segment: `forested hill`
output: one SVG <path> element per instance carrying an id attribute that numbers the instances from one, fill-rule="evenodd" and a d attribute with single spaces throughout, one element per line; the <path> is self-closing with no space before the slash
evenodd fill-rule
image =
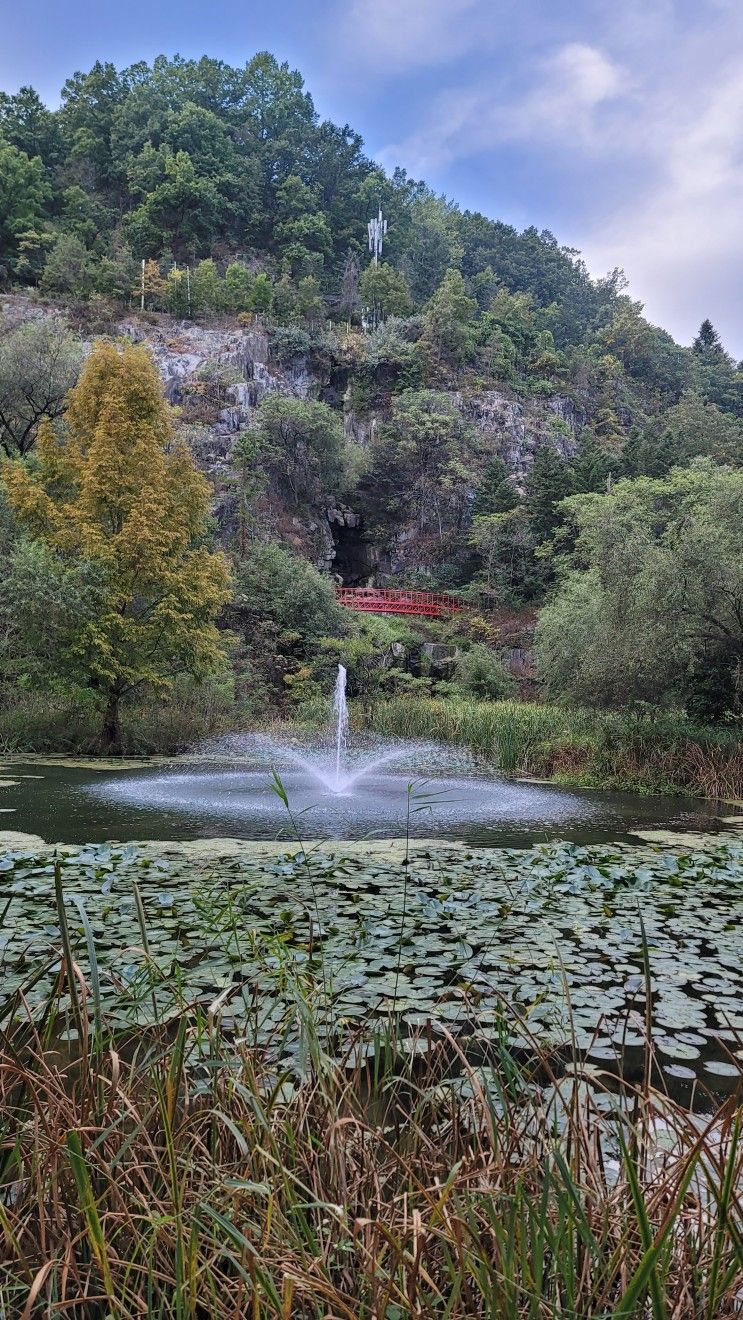
<path id="1" fill-rule="evenodd" d="M 351 128 L 320 120 L 300 75 L 264 52 L 239 69 L 214 60 L 159 59 L 121 70 L 102 62 L 65 82 L 59 111 L 49 111 L 29 86 L 13 96 L 0 93 L 0 273 L 4 281 L 35 285 L 55 296 L 129 300 L 142 256 L 159 264 L 149 274 L 152 302 L 181 314 L 189 305 L 180 270 L 212 257 L 222 273 L 236 261 L 268 276 L 269 288 L 233 270 L 226 298 L 235 310 L 272 309 L 281 321 L 329 314 L 353 321 L 366 301 L 379 315 L 408 315 L 422 310 L 452 270 L 464 279 L 449 282 L 447 303 L 461 323 L 461 332 L 431 341 L 444 367 L 467 364 L 486 379 L 525 381 L 543 393 L 566 379 L 593 388 L 600 401 L 594 428 L 599 437 L 615 442 L 633 421 L 672 403 L 689 387 L 724 409 L 743 412 L 741 377 L 708 326 L 693 352 L 679 348 L 668 334 L 645 323 L 638 305 L 623 295 L 620 272 L 592 281 L 577 252 L 561 247 L 549 232 L 523 231 L 458 207 L 398 170 L 390 177 L 364 154 L 362 139 Z M 358 292 L 359 263 L 365 265 L 366 223 L 380 206 L 389 222 L 384 272 Z M 191 292 L 191 312 L 208 310 L 211 292 L 203 278 Z"/>

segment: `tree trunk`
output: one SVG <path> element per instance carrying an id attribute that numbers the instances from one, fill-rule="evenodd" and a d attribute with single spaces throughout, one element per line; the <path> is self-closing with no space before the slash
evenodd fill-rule
<path id="1" fill-rule="evenodd" d="M 102 734 L 102 749 L 110 754 L 119 755 L 122 751 L 122 741 L 120 719 L 120 696 L 115 693 L 109 693 L 108 700 L 103 719 Z"/>

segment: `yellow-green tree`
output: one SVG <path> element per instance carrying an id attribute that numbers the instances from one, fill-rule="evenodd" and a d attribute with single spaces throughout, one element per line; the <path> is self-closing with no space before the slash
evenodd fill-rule
<path id="1" fill-rule="evenodd" d="M 26 530 L 65 562 L 85 561 L 97 568 L 104 586 L 97 616 L 81 622 L 69 650 L 104 704 L 102 743 L 110 751 L 121 748 L 120 705 L 123 697 L 145 684 L 161 692 L 178 671 L 201 676 L 220 667 L 225 655 L 214 617 L 228 596 L 229 574 L 225 556 L 210 552 L 203 542 L 209 509 L 209 483 L 196 469 L 186 445 L 174 438 L 172 420 L 153 361 L 145 348 L 101 342 L 94 347 L 68 400 L 61 427 L 41 424 L 33 467 L 17 462 L 5 464 L 3 476 L 10 504 Z"/>

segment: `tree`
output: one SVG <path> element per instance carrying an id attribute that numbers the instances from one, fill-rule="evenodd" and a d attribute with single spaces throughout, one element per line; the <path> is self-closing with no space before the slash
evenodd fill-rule
<path id="1" fill-rule="evenodd" d="M 674 466 L 690 464 L 695 458 L 707 456 L 719 462 L 743 466 L 743 421 L 704 399 L 699 393 L 690 390 L 684 393 L 678 403 L 654 418 L 632 444 L 625 448 L 630 473 L 652 476 L 663 476 Z"/>
<path id="2" fill-rule="evenodd" d="M 61 148 L 61 143 L 58 117 L 44 106 L 36 91 L 31 86 L 22 86 L 14 96 L 0 91 L 0 137 L 30 158 L 39 157 L 47 167 L 58 164 Z"/>
<path id="3" fill-rule="evenodd" d="M 274 288 L 266 272 L 259 272 L 255 279 L 252 296 L 252 309 L 258 313 L 269 313 L 272 309 L 274 294 Z"/>
<path id="4" fill-rule="evenodd" d="M 715 357 L 721 359 L 726 356 L 722 342 L 718 333 L 709 319 L 705 319 L 702 323 L 698 333 L 693 342 L 692 349 L 695 354 L 705 357 Z"/>
<path id="5" fill-rule="evenodd" d="M 372 325 L 376 326 L 390 317 L 405 317 L 413 309 L 409 291 L 403 275 L 388 263 L 384 262 L 377 265 L 371 264 L 364 270 L 359 282 L 359 294 L 363 308 L 368 309 Z"/>
<path id="6" fill-rule="evenodd" d="M 477 699 L 494 701 L 503 700 L 513 695 L 516 685 L 514 678 L 508 671 L 499 655 L 485 644 L 475 644 L 461 654 L 456 664 L 454 679 L 457 687 L 464 693 Z"/>
<path id="7" fill-rule="evenodd" d="M 56 240 L 47 258 L 41 279 L 41 287 L 47 293 L 69 298 L 76 301 L 84 301 L 90 294 L 95 284 L 95 270 L 92 256 L 80 239 L 71 234 L 61 233 Z"/>
<path id="8" fill-rule="evenodd" d="M 692 351 L 695 387 L 705 400 L 734 413 L 739 417 L 743 416 L 743 372 L 736 370 L 734 362 L 724 348 L 719 335 L 707 318 L 702 324 L 693 344 Z"/>
<path id="9" fill-rule="evenodd" d="M 72 640 L 83 626 L 94 626 L 103 598 L 103 582 L 97 567 L 89 561 L 63 559 L 42 542 L 21 537 L 11 547 L 5 558 L 0 583 L 0 680 L 8 684 L 28 683 L 48 689 L 50 683 L 77 679 L 79 670 Z"/>
<path id="10" fill-rule="evenodd" d="M 576 455 L 572 461 L 573 487 L 575 493 L 603 492 L 614 475 L 618 475 L 621 464 L 621 458 L 608 452 L 600 445 L 591 431 L 585 430 L 581 436 Z"/>
<path id="11" fill-rule="evenodd" d="M 573 474 L 568 463 L 549 445 L 542 445 L 537 450 L 527 484 L 527 507 L 533 532 L 537 543 L 548 541 L 562 522 L 562 515 L 559 506 L 562 500 L 573 492 Z"/>
<path id="12" fill-rule="evenodd" d="M 39 424 L 43 418 L 54 419 L 61 414 L 66 396 L 76 382 L 82 360 L 82 350 L 70 333 L 66 322 L 57 317 L 44 317 L 25 324 L 0 339 L 0 446 L 9 457 L 27 454 L 33 446 Z"/>
<path id="13" fill-rule="evenodd" d="M 544 569 L 535 556 L 536 542 L 524 503 L 518 502 L 511 509 L 498 513 L 484 514 L 473 518 L 468 541 L 480 558 L 482 567 L 475 580 L 477 586 L 481 584 L 497 605 L 521 605 L 532 600 L 541 593 L 544 583 Z"/>
<path id="14" fill-rule="evenodd" d="M 447 395 L 429 390 L 420 391 L 406 390 L 393 399 L 391 420 L 379 428 L 371 447 L 371 469 L 366 483 L 376 519 L 386 531 L 402 522 L 413 521 L 423 533 L 436 534 L 439 538 L 462 527 L 465 519 L 479 451 L 478 435 Z"/>
<path id="15" fill-rule="evenodd" d="M 194 311 L 212 314 L 218 311 L 222 307 L 224 296 L 224 287 L 215 263 L 212 259 L 208 258 L 198 263 L 191 274 L 191 293 L 192 307 Z"/>
<path id="16" fill-rule="evenodd" d="M 43 246 L 45 208 L 51 194 L 40 157 L 29 158 L 24 152 L 0 140 L 0 264 L 12 275 L 31 273 L 24 261 L 29 251 Z"/>
<path id="17" fill-rule="evenodd" d="M 468 296 L 462 273 L 451 268 L 446 273 L 442 282 L 427 304 L 424 314 L 424 340 L 430 347 L 435 355 L 454 365 L 462 365 L 472 351 L 473 339 L 470 324 L 477 310 L 476 301 Z"/>
<path id="18" fill-rule="evenodd" d="M 171 246 L 178 260 L 191 258 L 194 253 L 207 253 L 228 209 L 228 203 L 220 195 L 213 181 L 198 175 L 187 152 L 179 151 L 174 154 L 163 148 L 162 153 L 154 153 L 153 170 L 159 177 L 157 181 L 132 176 L 131 190 L 144 194 L 141 204 L 125 216 L 124 227 L 132 249 L 154 255 Z"/>
<path id="19" fill-rule="evenodd" d="M 253 429 L 257 453 L 272 481 L 295 504 L 310 503 L 327 497 L 343 484 L 346 464 L 346 446 L 342 424 L 337 414 L 324 404 L 270 393 L 262 400 Z"/>
<path id="20" fill-rule="evenodd" d="M 143 263 L 140 268 L 138 281 L 132 290 L 133 295 L 138 293 L 143 310 L 157 301 L 164 295 L 166 289 L 165 282 L 162 277 L 158 263 L 152 258 Z"/>
<path id="21" fill-rule="evenodd" d="M 590 704 L 622 707 L 632 701 L 679 703 L 694 686 L 693 673 L 712 662 L 721 678 L 728 712 L 740 712 L 743 669 L 743 527 L 739 516 L 743 492 L 743 473 L 699 460 L 688 469 L 677 468 L 664 478 L 618 482 L 607 494 L 574 496 L 565 502 L 564 513 L 575 525 L 575 550 L 555 596 L 540 614 L 537 636 L 540 675 L 550 694 Z"/>
<path id="22" fill-rule="evenodd" d="M 121 748 L 120 705 L 124 697 L 145 684 L 162 692 L 177 671 L 202 676 L 220 667 L 224 651 L 213 619 L 228 597 L 228 570 L 224 557 L 210 552 L 203 543 L 209 512 L 209 484 L 196 470 L 185 444 L 174 441 L 170 411 L 164 400 L 157 371 L 147 351 L 138 345 L 119 348 L 103 341 L 94 348 L 69 399 L 60 431 L 47 421 L 40 427 L 37 461 L 32 469 L 17 461 L 6 465 L 3 474 L 8 500 L 22 527 L 64 564 L 90 564 L 100 576 L 103 588 L 95 618 L 76 621 L 67 646 L 82 675 L 103 701 L 102 743 L 113 752 Z"/>
<path id="23" fill-rule="evenodd" d="M 95 272 L 95 289 L 101 294 L 112 298 L 121 303 L 128 303 L 132 296 L 138 273 L 138 265 L 131 251 L 123 242 L 119 234 L 114 234 L 108 253 L 100 259 Z"/>
<path id="24" fill-rule="evenodd" d="M 168 310 L 173 316 L 181 318 L 189 316 L 192 310 L 192 301 L 190 291 L 190 275 L 185 268 L 174 265 L 168 272 L 164 285 L 164 298 Z"/>
<path id="25" fill-rule="evenodd" d="M 505 513 L 514 508 L 519 502 L 519 497 L 509 477 L 508 470 L 502 459 L 495 457 L 488 466 L 476 491 L 472 506 L 472 514 L 473 518 L 491 514 Z"/>
<path id="26" fill-rule="evenodd" d="M 255 284 L 255 276 L 246 266 L 238 262 L 233 262 L 226 268 L 224 284 L 224 293 L 226 304 L 233 312 L 246 312 L 253 309 L 253 300 Z"/>

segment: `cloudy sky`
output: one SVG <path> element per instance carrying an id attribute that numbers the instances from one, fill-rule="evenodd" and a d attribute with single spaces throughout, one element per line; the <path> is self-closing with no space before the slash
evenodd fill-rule
<path id="1" fill-rule="evenodd" d="M 361 131 L 370 153 L 387 166 L 398 164 L 462 204 L 522 227 L 531 224 L 551 229 L 561 242 L 580 248 L 595 275 L 621 265 L 649 317 L 688 343 L 703 317 L 711 316 L 731 351 L 743 358 L 743 0 L 396 0 L 158 0 L 130 0 L 126 6 L 93 0 L 1 0 L 0 85 L 9 90 L 29 81 L 53 104 L 66 75 L 101 58 L 124 64 L 162 52 L 194 56 L 207 53 L 238 64 L 266 47 L 302 70 L 320 111 Z"/>

